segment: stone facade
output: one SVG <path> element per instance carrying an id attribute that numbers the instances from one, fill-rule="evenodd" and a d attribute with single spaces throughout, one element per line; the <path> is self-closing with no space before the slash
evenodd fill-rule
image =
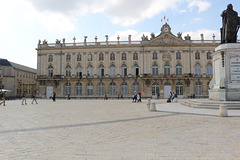
<path id="1" fill-rule="evenodd" d="M 161 33 L 156 36 L 152 33 L 149 40 L 144 34 L 141 41 L 132 41 L 130 35 L 128 41 L 119 41 L 119 36 L 117 41 L 108 41 L 108 35 L 105 42 L 98 42 L 96 37 L 94 42 L 87 42 L 87 36 L 85 36 L 84 42 L 80 43 L 65 43 L 65 38 L 63 41 L 57 40 L 56 43 L 48 43 L 45 39 L 42 43 L 40 40 L 37 49 L 37 77 L 39 96 L 50 98 L 55 91 L 57 97 L 67 97 L 68 93 L 72 97 L 80 98 L 83 97 L 104 97 L 105 92 L 110 97 L 117 97 L 123 95 L 123 97 L 131 97 L 134 90 L 141 91 L 143 97 L 156 97 L 158 91 L 160 94 L 160 98 L 167 98 L 170 91 L 177 92 L 180 98 L 187 98 L 192 95 L 196 95 L 196 97 L 208 97 L 208 87 L 212 74 L 212 60 L 211 55 L 216 47 L 219 45 L 220 41 L 216 41 L 214 35 L 212 40 L 204 40 L 202 35 L 202 40 L 191 40 L 191 36 L 182 37 L 180 32 L 177 36 L 172 34 L 170 26 L 167 23 L 161 27 Z"/>
<path id="2" fill-rule="evenodd" d="M 32 68 L 28 67 L 18 64 L 11 62 L 6 59 L 0 59 L 0 73 L 2 84 L 1 82 L 0 88 L 2 88 L 12 91 L 7 93 L 7 97 L 13 97 L 11 98 L 17 97 L 21 97 L 23 91 L 27 91 L 26 92 L 27 97 L 31 97 L 32 94 L 35 90 L 36 92 L 36 84 L 37 70 Z"/>

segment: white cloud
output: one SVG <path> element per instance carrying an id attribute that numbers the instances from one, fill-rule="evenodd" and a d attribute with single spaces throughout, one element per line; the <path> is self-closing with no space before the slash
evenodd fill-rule
<path id="1" fill-rule="evenodd" d="M 194 18 L 194 22 L 198 22 L 202 20 L 201 18 L 197 17 L 198 18 Z"/>
<path id="2" fill-rule="evenodd" d="M 188 8 L 194 9 L 193 8 L 193 7 L 197 7 L 200 9 L 198 11 L 199 13 L 205 11 L 209 8 L 211 7 L 211 3 L 207 2 L 208 1 L 196 0 L 192 0 L 188 1 L 191 3 L 188 4 Z"/>
<path id="3" fill-rule="evenodd" d="M 211 40 L 214 38 L 212 37 L 214 33 L 216 41 L 218 39 L 220 39 L 220 35 L 219 31 L 215 30 L 198 30 L 194 32 L 193 31 L 189 32 L 185 32 L 182 34 L 184 38 L 187 34 L 192 37 L 190 38 L 193 40 L 200 40 L 201 38 L 201 36 L 199 35 L 204 34 L 204 39 L 207 40 Z"/>

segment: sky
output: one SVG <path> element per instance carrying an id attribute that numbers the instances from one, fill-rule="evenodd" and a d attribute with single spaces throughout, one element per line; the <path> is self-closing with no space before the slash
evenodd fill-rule
<path id="1" fill-rule="evenodd" d="M 132 40 L 141 40 L 142 34 L 149 35 L 152 33 L 158 35 L 163 24 L 168 23 L 171 28 L 171 32 L 176 36 L 178 32 L 182 32 L 183 37 L 189 34 L 192 40 L 200 40 L 200 34 L 204 34 L 204 39 L 208 40 L 212 40 L 212 35 L 215 34 L 217 40 L 220 40 L 220 33 L 219 31 L 222 26 L 222 21 L 221 16 L 222 11 L 226 9 L 229 3 L 233 4 L 233 9 L 240 14 L 240 0 L 1 0 L 0 11 L 0 58 L 8 59 L 9 61 L 37 69 L 37 53 L 36 49 L 39 40 L 43 41 L 45 39 L 50 43 L 55 43 L 56 39 L 61 40 L 65 38 L 66 43 L 73 43 L 73 37 L 76 37 L 76 42 L 84 42 L 84 36 L 88 36 L 87 41 L 94 42 L 97 35 L 99 41 L 105 41 L 105 35 L 108 35 L 110 41 L 117 41 L 117 36 L 120 35 L 120 41 L 128 40 L 128 35 L 132 35 Z M 240 36 L 238 32 L 238 37 Z"/>

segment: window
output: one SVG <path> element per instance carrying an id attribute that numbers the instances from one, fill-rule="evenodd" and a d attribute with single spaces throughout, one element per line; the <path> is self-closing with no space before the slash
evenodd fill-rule
<path id="1" fill-rule="evenodd" d="M 104 94 L 104 86 L 103 82 L 100 82 L 98 85 L 98 94 L 99 96 L 103 96 Z"/>
<path id="2" fill-rule="evenodd" d="M 212 59 L 211 52 L 207 52 L 207 58 L 208 60 Z"/>
<path id="3" fill-rule="evenodd" d="M 140 90 L 139 89 L 139 83 L 138 82 L 134 82 L 133 85 L 133 92 L 136 91 Z"/>
<path id="4" fill-rule="evenodd" d="M 169 64 L 165 64 L 164 67 L 164 75 L 170 75 L 170 65 Z"/>
<path id="5" fill-rule="evenodd" d="M 89 95 L 93 95 L 93 85 L 90 81 L 87 85 L 87 93 L 88 97 Z"/>
<path id="6" fill-rule="evenodd" d="M 92 65 L 88 65 L 87 70 L 87 76 L 93 76 L 93 66 Z"/>
<path id="7" fill-rule="evenodd" d="M 65 86 L 65 95 L 66 97 L 69 93 L 71 96 L 71 84 L 70 83 L 66 83 Z"/>
<path id="8" fill-rule="evenodd" d="M 53 68 L 51 64 L 48 68 L 48 76 L 51 77 L 53 76 Z"/>
<path id="9" fill-rule="evenodd" d="M 49 55 L 48 60 L 48 62 L 53 62 L 53 55 Z"/>
<path id="10" fill-rule="evenodd" d="M 134 64 L 133 69 L 133 75 L 134 75 L 138 76 L 139 74 L 139 68 L 137 64 Z"/>
<path id="11" fill-rule="evenodd" d="M 112 64 L 110 66 L 110 76 L 115 76 L 115 66 L 116 65 Z"/>
<path id="12" fill-rule="evenodd" d="M 196 95 L 202 95 L 202 87 L 201 82 L 197 82 L 196 85 Z"/>
<path id="13" fill-rule="evenodd" d="M 127 95 L 127 83 L 126 82 L 122 82 L 121 87 L 121 95 Z"/>
<path id="14" fill-rule="evenodd" d="M 82 95 L 82 84 L 78 82 L 76 85 L 76 95 L 78 96 Z"/>
<path id="15" fill-rule="evenodd" d="M 126 60 L 127 58 L 126 57 L 126 53 L 122 53 L 122 60 Z"/>
<path id="16" fill-rule="evenodd" d="M 138 53 L 135 52 L 133 55 L 133 60 L 138 60 Z"/>
<path id="17" fill-rule="evenodd" d="M 195 59 L 200 59 L 200 54 L 201 53 L 197 52 L 195 54 Z"/>
<path id="18" fill-rule="evenodd" d="M 103 53 L 100 53 L 99 56 L 99 61 L 103 61 L 104 60 L 104 56 Z"/>
<path id="19" fill-rule="evenodd" d="M 176 59 L 181 59 L 181 54 L 182 53 L 178 52 L 176 54 Z"/>
<path id="20" fill-rule="evenodd" d="M 158 59 L 157 54 L 157 52 L 154 52 L 153 55 L 153 59 Z"/>
<path id="21" fill-rule="evenodd" d="M 69 77 L 71 76 L 71 66 L 68 65 L 66 68 L 66 76 Z"/>
<path id="22" fill-rule="evenodd" d="M 158 65 L 156 64 L 155 63 L 152 67 L 152 75 L 158 75 Z"/>
<path id="23" fill-rule="evenodd" d="M 213 73 L 212 64 L 207 64 L 207 75 L 212 75 Z"/>
<path id="24" fill-rule="evenodd" d="M 160 93 L 159 90 L 160 92 L 160 88 L 158 83 L 156 82 L 155 81 L 152 85 L 152 95 L 154 96 L 159 94 L 156 93 Z"/>
<path id="25" fill-rule="evenodd" d="M 121 67 L 121 75 L 123 76 L 127 76 L 127 65 L 125 64 L 124 63 Z"/>
<path id="26" fill-rule="evenodd" d="M 200 64 L 196 64 L 195 67 L 195 74 L 197 75 L 201 75 L 201 65 Z"/>
<path id="27" fill-rule="evenodd" d="M 81 61 L 81 54 L 78 54 L 77 57 L 77 61 Z"/>
<path id="28" fill-rule="evenodd" d="M 110 85 L 109 90 L 110 88 L 110 93 L 109 91 L 110 95 L 111 96 L 117 95 L 116 94 L 116 84 L 113 82 L 111 82 Z"/>
<path id="29" fill-rule="evenodd" d="M 82 76 L 82 68 L 79 64 L 76 69 L 76 76 L 79 76 L 77 77 Z"/>
<path id="30" fill-rule="evenodd" d="M 71 56 L 72 55 L 68 54 L 66 56 L 66 61 L 70 61 L 71 60 Z"/>
<path id="31" fill-rule="evenodd" d="M 110 60 L 115 60 L 115 55 L 116 54 L 112 53 L 110 55 Z"/>
<path id="32" fill-rule="evenodd" d="M 182 75 L 182 68 L 181 64 L 177 64 L 176 67 L 176 75 Z"/>
<path id="33" fill-rule="evenodd" d="M 92 61 L 92 54 L 88 54 L 88 61 Z"/>
<path id="34" fill-rule="evenodd" d="M 176 85 L 176 94 L 181 96 L 182 94 L 183 96 L 183 84 L 180 82 L 179 81 Z"/>
<path id="35" fill-rule="evenodd" d="M 98 75 L 100 76 L 104 76 L 104 67 L 101 63 L 101 65 L 99 65 L 99 70 Z"/>

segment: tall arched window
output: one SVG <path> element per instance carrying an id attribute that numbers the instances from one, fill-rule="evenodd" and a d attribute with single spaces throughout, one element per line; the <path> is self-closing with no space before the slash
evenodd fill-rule
<path id="1" fill-rule="evenodd" d="M 70 61 L 71 60 L 71 56 L 72 55 L 68 54 L 66 56 L 66 61 Z"/>
<path id="2" fill-rule="evenodd" d="M 53 62 L 53 55 L 49 55 L 48 60 L 48 62 Z"/>
<path id="3" fill-rule="evenodd" d="M 159 59 L 158 58 L 156 50 L 153 54 L 153 60 Z"/>
<path id="4" fill-rule="evenodd" d="M 202 95 L 202 86 L 201 82 L 197 82 L 196 85 L 196 95 Z"/>
<path id="5" fill-rule="evenodd" d="M 116 65 L 112 64 L 110 66 L 110 76 L 115 76 L 115 66 Z"/>
<path id="6" fill-rule="evenodd" d="M 165 64 L 164 67 L 164 75 L 170 75 L 170 65 L 169 64 Z"/>
<path id="7" fill-rule="evenodd" d="M 103 53 L 100 53 L 99 56 L 99 61 L 103 61 L 104 60 L 104 56 Z"/>
<path id="8" fill-rule="evenodd" d="M 122 53 L 122 60 L 126 60 L 127 59 L 126 54 L 127 53 Z"/>
<path id="9" fill-rule="evenodd" d="M 70 83 L 66 83 L 65 86 L 65 96 L 69 95 L 67 94 L 71 95 L 71 84 Z"/>
<path id="10" fill-rule="evenodd" d="M 211 52 L 207 52 L 207 58 L 208 60 L 212 59 Z"/>
<path id="11" fill-rule="evenodd" d="M 177 64 L 176 67 L 176 75 L 182 75 L 182 68 L 181 64 Z"/>
<path id="12" fill-rule="evenodd" d="M 138 60 L 138 53 L 135 52 L 133 55 L 133 60 Z"/>
<path id="13" fill-rule="evenodd" d="M 48 70 L 48 76 L 51 77 L 53 76 L 53 66 L 51 65 L 49 65 Z"/>
<path id="14" fill-rule="evenodd" d="M 136 91 L 140 90 L 139 89 L 139 83 L 138 82 L 134 82 L 133 85 L 133 92 Z"/>
<path id="15" fill-rule="evenodd" d="M 89 96 L 93 95 L 93 85 L 90 81 L 87 85 L 87 95 Z"/>
<path id="16" fill-rule="evenodd" d="M 101 65 L 99 65 L 99 70 L 98 75 L 100 76 L 104 76 L 104 67 L 101 63 Z"/>
<path id="17" fill-rule="evenodd" d="M 121 67 L 121 75 L 123 76 L 127 76 L 127 65 L 125 64 L 124 63 Z"/>
<path id="18" fill-rule="evenodd" d="M 115 96 L 116 94 L 116 84 L 113 82 L 111 82 L 110 85 L 109 90 L 110 88 L 109 92 L 110 96 Z"/>
<path id="19" fill-rule="evenodd" d="M 66 68 L 66 76 L 69 77 L 71 76 L 71 66 L 67 65 Z"/>
<path id="20" fill-rule="evenodd" d="M 110 55 L 110 60 L 115 60 L 115 55 L 116 54 L 112 53 Z"/>
<path id="21" fill-rule="evenodd" d="M 156 64 L 155 63 L 152 67 L 152 75 L 158 75 L 158 65 Z"/>
<path id="22" fill-rule="evenodd" d="M 207 64 L 207 75 L 212 75 L 213 73 L 212 64 L 208 63 L 210 64 Z"/>
<path id="23" fill-rule="evenodd" d="M 93 76 L 93 66 L 92 65 L 88 65 L 87 70 L 87 76 Z"/>
<path id="24" fill-rule="evenodd" d="M 154 96 L 158 94 L 156 93 L 160 93 L 159 90 L 160 92 L 160 87 L 158 83 L 156 82 L 155 81 L 152 85 L 152 95 Z"/>
<path id="25" fill-rule="evenodd" d="M 196 64 L 195 67 L 195 74 L 197 75 L 201 75 L 201 65 L 200 64 Z"/>
<path id="26" fill-rule="evenodd" d="M 103 82 L 100 82 L 98 85 L 98 94 L 99 96 L 103 96 L 104 94 L 104 86 Z"/>
<path id="27" fill-rule="evenodd" d="M 176 94 L 179 96 L 183 95 L 183 84 L 180 82 L 179 81 L 176 85 Z"/>
<path id="28" fill-rule="evenodd" d="M 92 54 L 88 54 L 88 61 L 92 61 Z"/>
<path id="29" fill-rule="evenodd" d="M 78 54 L 77 57 L 77 61 L 81 61 L 81 54 Z"/>
<path id="30" fill-rule="evenodd" d="M 78 65 L 76 69 L 76 76 L 79 76 L 77 77 L 82 76 L 82 69 L 81 65 Z"/>
<path id="31" fill-rule="evenodd" d="M 182 53 L 178 52 L 176 54 L 176 59 L 181 59 L 181 54 Z"/>
<path id="32" fill-rule="evenodd" d="M 138 77 L 139 73 L 139 69 L 138 64 L 134 64 L 133 69 L 133 75 L 137 75 Z"/>
<path id="33" fill-rule="evenodd" d="M 195 59 L 200 59 L 200 54 L 201 53 L 197 52 L 195 54 Z"/>
<path id="34" fill-rule="evenodd" d="M 82 84 L 78 82 L 76 85 L 76 96 L 78 96 L 82 95 Z"/>
<path id="35" fill-rule="evenodd" d="M 127 83 L 126 82 L 122 82 L 121 87 L 121 95 L 127 95 Z"/>

